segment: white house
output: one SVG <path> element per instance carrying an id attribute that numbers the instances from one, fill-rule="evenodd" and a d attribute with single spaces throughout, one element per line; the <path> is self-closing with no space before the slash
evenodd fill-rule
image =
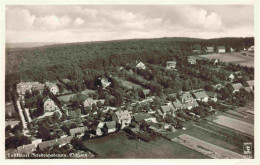
<path id="1" fill-rule="evenodd" d="M 136 65 L 137 68 L 145 70 L 143 69 L 146 69 L 146 67 L 144 63 L 140 62 Z"/>
<path id="2" fill-rule="evenodd" d="M 131 116 L 128 110 L 123 111 L 121 110 L 120 110 L 116 112 L 112 115 L 112 120 L 118 123 L 120 123 L 122 128 L 123 128 L 131 123 Z"/>
<path id="3" fill-rule="evenodd" d="M 57 85 L 54 83 L 46 82 L 45 84 L 48 88 L 51 94 L 52 93 L 54 95 L 58 94 L 59 93 L 59 89 Z"/>
<path id="4" fill-rule="evenodd" d="M 175 69 L 176 67 L 176 61 L 167 61 L 166 64 L 166 68 L 169 69 Z"/>
<path id="5" fill-rule="evenodd" d="M 220 53 L 225 53 L 226 51 L 224 46 L 218 46 L 217 48 L 217 52 Z"/>

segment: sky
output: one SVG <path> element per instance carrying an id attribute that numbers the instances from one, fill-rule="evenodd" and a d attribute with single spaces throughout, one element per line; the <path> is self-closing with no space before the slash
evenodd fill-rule
<path id="1" fill-rule="evenodd" d="M 234 37 L 254 37 L 254 5 L 44 5 L 6 5 L 6 42 L 11 43 L 34 42 L 61 42 L 66 43 L 71 42 L 100 41 L 124 39 L 143 38 L 178 37 L 207 38 Z"/>

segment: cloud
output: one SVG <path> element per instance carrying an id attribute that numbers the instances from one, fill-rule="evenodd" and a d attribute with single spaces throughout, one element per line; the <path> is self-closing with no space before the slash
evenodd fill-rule
<path id="1" fill-rule="evenodd" d="M 78 19 L 77 17 L 74 21 L 74 25 L 77 26 L 84 24 L 85 21 L 82 19 L 78 17 Z"/>
<path id="2" fill-rule="evenodd" d="M 32 28 L 32 24 L 33 24 L 36 18 L 36 16 L 32 14 L 27 10 L 26 9 L 14 8 L 7 8 L 6 13 L 6 28 L 8 29 L 17 30 L 28 29 Z"/>
<path id="3" fill-rule="evenodd" d="M 71 21 L 71 19 L 66 15 L 59 17 L 58 17 L 55 15 L 48 15 L 50 16 L 39 17 L 36 19 L 33 25 L 34 25 L 34 27 L 45 30 L 55 30 L 59 29 L 64 28 L 69 25 L 69 24 Z"/>

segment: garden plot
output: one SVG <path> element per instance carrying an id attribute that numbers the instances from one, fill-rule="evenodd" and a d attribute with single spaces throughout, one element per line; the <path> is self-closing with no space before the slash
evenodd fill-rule
<path id="1" fill-rule="evenodd" d="M 173 139 L 174 142 L 181 144 L 187 147 L 203 154 L 209 157 L 216 159 L 242 159 L 246 158 L 242 155 L 226 149 L 220 147 L 207 142 L 196 138 L 188 135 L 187 134 L 183 134 Z"/>
<path id="2" fill-rule="evenodd" d="M 254 136 L 254 126 L 251 124 L 228 117 L 221 115 L 217 117 L 218 118 L 214 120 L 214 122 L 221 125 L 238 131 L 249 135 Z"/>

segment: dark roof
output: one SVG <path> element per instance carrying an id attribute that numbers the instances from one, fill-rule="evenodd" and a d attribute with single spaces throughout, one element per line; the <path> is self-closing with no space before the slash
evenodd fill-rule
<path id="1" fill-rule="evenodd" d="M 151 115 L 149 114 L 137 113 L 139 114 L 135 114 L 134 117 L 135 121 L 138 122 L 139 122 L 146 119 L 151 118 L 155 118 Z"/>
<path id="2" fill-rule="evenodd" d="M 112 129 L 116 128 L 116 122 L 114 121 L 108 121 L 110 122 L 105 122 L 106 125 L 108 129 Z"/>

